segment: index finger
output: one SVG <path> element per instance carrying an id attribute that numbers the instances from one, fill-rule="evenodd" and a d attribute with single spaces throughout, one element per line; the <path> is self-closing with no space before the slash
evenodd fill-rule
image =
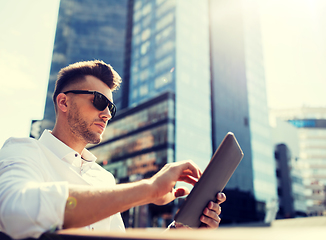
<path id="1" fill-rule="evenodd" d="M 202 173 L 200 169 L 193 161 L 189 160 L 185 161 L 179 163 L 183 165 L 183 174 L 188 175 L 189 175 L 198 179 L 201 177 Z"/>

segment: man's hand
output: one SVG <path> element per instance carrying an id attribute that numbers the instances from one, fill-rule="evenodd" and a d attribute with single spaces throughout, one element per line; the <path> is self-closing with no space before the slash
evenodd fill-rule
<path id="1" fill-rule="evenodd" d="M 186 161 L 178 162 L 167 164 L 157 173 L 150 179 L 153 190 L 153 194 L 151 202 L 157 205 L 164 205 L 172 201 L 176 198 L 189 194 L 189 190 L 186 188 L 174 188 L 177 182 L 178 181 L 182 181 L 194 185 L 202 174 L 198 166 L 194 162 L 190 161 Z"/>
<path id="2" fill-rule="evenodd" d="M 219 224 L 221 220 L 219 216 L 221 212 L 221 208 L 219 204 L 223 203 L 226 199 L 226 197 L 224 193 L 218 193 L 217 196 L 217 203 L 211 201 L 204 210 L 203 213 L 203 214 L 200 219 L 202 223 L 200 227 L 201 228 L 210 228 L 215 229 L 213 228 L 218 228 Z M 181 229 L 190 228 L 183 225 L 179 223 L 175 223 L 175 228 L 179 229 L 183 228 Z"/>
<path id="3" fill-rule="evenodd" d="M 217 203 L 211 201 L 204 210 L 203 213 L 203 214 L 200 219 L 202 223 L 203 223 L 201 227 L 212 228 L 216 228 L 218 227 L 221 220 L 219 216 L 221 213 L 221 209 L 220 204 L 224 202 L 226 199 L 226 197 L 224 193 L 218 193 L 217 196 Z"/>
<path id="4" fill-rule="evenodd" d="M 179 188 L 175 189 L 174 187 L 178 181 L 183 181 L 190 184 L 194 185 L 198 180 L 202 174 L 199 168 L 194 162 L 190 161 L 181 161 L 183 162 L 178 162 L 167 164 L 157 173 L 150 179 L 151 184 L 153 191 L 152 201 L 151 202 L 157 205 L 163 205 L 173 201 L 175 198 L 190 194 L 188 188 Z M 217 193 L 217 203 L 211 201 L 204 210 L 202 215 L 200 219 L 202 223 L 203 223 L 201 227 L 212 228 L 217 228 L 221 220 L 219 216 L 221 212 L 220 204 L 226 200 L 226 197 L 224 193 Z M 177 229 L 180 226 L 176 225 Z"/>

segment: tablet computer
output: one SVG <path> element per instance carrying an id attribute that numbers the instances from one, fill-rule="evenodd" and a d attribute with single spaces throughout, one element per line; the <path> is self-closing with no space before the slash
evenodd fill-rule
<path id="1" fill-rule="evenodd" d="M 201 224 L 200 217 L 203 213 L 203 211 L 209 202 L 210 201 L 217 201 L 216 197 L 217 193 L 222 191 L 231 177 L 244 155 L 233 133 L 228 132 L 211 159 L 202 175 L 182 204 L 174 218 L 175 222 L 180 223 L 183 225 L 193 228 L 198 228 Z"/>

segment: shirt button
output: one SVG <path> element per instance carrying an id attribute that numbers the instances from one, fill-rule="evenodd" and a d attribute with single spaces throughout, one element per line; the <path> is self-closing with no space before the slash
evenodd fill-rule
<path id="1" fill-rule="evenodd" d="M 78 157 L 78 154 L 76 152 L 75 157 Z"/>

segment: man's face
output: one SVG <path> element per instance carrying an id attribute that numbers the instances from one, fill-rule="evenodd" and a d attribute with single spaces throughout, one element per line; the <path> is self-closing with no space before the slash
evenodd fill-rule
<path id="1" fill-rule="evenodd" d="M 67 119 L 70 130 L 73 135 L 81 141 L 82 141 L 86 144 L 90 143 L 93 144 L 98 144 L 102 140 L 102 136 L 106 127 L 108 120 L 112 118 L 109 110 L 110 109 L 106 108 L 102 111 L 95 108 L 93 104 L 94 95 L 90 94 L 69 94 L 70 100 L 69 109 L 67 113 Z M 113 103 L 112 92 L 108 86 L 100 80 L 95 77 L 91 76 L 86 76 L 84 81 L 71 87 L 72 88 L 67 90 L 86 90 L 97 91 L 101 93 L 107 97 Z"/>

